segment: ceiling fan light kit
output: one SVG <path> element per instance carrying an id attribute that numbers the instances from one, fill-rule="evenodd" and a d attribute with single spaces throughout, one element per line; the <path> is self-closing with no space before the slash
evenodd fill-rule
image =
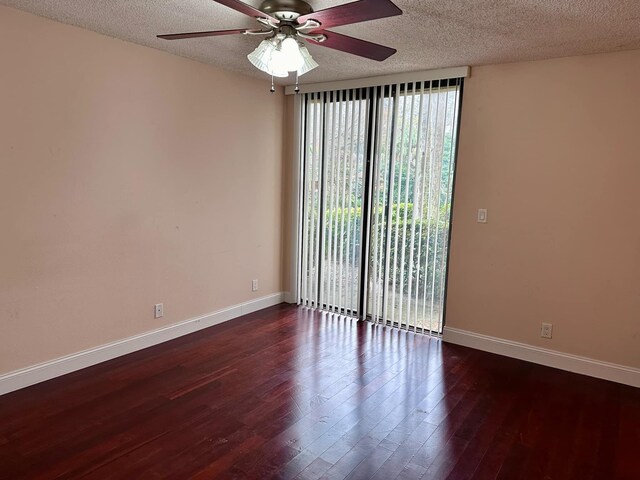
<path id="1" fill-rule="evenodd" d="M 262 71 L 276 77 L 287 77 L 290 72 L 295 72 L 299 75 L 306 73 L 317 66 L 317 63 L 313 60 L 308 51 L 304 46 L 299 44 L 295 38 L 290 36 L 280 39 L 276 36 L 262 41 L 254 51 L 250 53 L 247 57 L 252 64 L 257 68 Z"/>
<path id="2" fill-rule="evenodd" d="M 299 77 L 318 67 L 305 45 L 304 41 L 378 61 L 383 61 L 395 53 L 395 49 L 330 31 L 325 28 L 351 24 L 403 14 L 401 10 L 389 0 L 360 0 L 314 12 L 311 6 L 303 0 L 265 0 L 258 9 L 238 0 L 213 0 L 256 19 L 262 25 L 260 29 L 241 29 L 159 35 L 158 38 L 170 40 L 237 34 L 268 36 L 246 57 L 254 66 L 272 77 L 271 93 L 275 91 L 273 77 L 287 78 L 291 72 L 296 73 L 296 92 Z"/>

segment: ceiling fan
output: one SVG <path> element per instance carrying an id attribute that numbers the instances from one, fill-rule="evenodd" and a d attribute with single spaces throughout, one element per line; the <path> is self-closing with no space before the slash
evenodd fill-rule
<path id="1" fill-rule="evenodd" d="M 303 0 L 264 0 L 258 9 L 239 0 L 212 0 L 246 15 L 253 17 L 262 25 L 259 29 L 236 29 L 159 35 L 159 39 L 172 40 L 238 34 L 253 35 L 265 35 L 266 39 L 247 57 L 253 65 L 272 76 L 272 86 L 271 91 L 275 91 L 273 77 L 287 77 L 291 71 L 296 73 L 296 86 L 298 77 L 319 66 L 311 56 L 302 40 L 306 40 L 312 43 L 378 61 L 384 61 L 396 52 L 395 49 L 328 30 L 328 28 L 358 23 L 402 14 L 402 10 L 389 0 L 360 0 L 314 12 L 313 8 Z"/>

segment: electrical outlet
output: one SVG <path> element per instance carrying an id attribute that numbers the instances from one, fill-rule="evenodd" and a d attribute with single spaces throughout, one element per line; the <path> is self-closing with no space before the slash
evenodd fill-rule
<path id="1" fill-rule="evenodd" d="M 479 209 L 477 213 L 477 222 L 480 223 L 487 223 L 488 213 L 487 209 Z"/>
<path id="2" fill-rule="evenodd" d="M 258 291 L 258 281 L 259 280 L 255 279 L 253 280 L 252 281 L 252 291 L 254 292 Z"/>
<path id="3" fill-rule="evenodd" d="M 163 317 L 163 304 L 161 303 L 159 304 L 155 304 L 154 307 L 154 318 L 158 319 L 159 318 Z"/>
<path id="4" fill-rule="evenodd" d="M 542 323 L 541 328 L 541 337 L 544 338 L 551 339 L 552 335 L 553 325 L 549 323 Z"/>

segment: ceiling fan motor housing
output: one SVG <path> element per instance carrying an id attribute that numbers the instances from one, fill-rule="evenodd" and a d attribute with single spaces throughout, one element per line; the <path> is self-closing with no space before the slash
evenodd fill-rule
<path id="1" fill-rule="evenodd" d="M 306 2 L 302 0 L 264 0 L 259 9 L 259 10 L 280 20 L 294 22 L 298 17 L 312 13 L 313 11 L 312 7 Z"/>

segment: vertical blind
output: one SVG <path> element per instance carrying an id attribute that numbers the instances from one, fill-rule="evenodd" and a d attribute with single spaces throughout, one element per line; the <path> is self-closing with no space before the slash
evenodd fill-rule
<path id="1" fill-rule="evenodd" d="M 360 246 L 362 242 L 362 216 L 361 201 L 364 191 L 364 180 L 367 133 L 368 104 L 366 92 L 349 91 L 306 94 L 304 105 L 305 133 L 304 137 L 305 157 L 303 172 L 304 202 L 301 282 L 300 289 L 302 301 L 307 305 L 356 315 L 360 293 Z"/>
<path id="2" fill-rule="evenodd" d="M 397 84 L 369 88 L 305 94 L 302 104 L 303 125 L 302 154 L 302 195 L 301 246 L 299 295 L 301 304 L 423 332 L 442 332 L 453 182 L 462 79 Z"/>

